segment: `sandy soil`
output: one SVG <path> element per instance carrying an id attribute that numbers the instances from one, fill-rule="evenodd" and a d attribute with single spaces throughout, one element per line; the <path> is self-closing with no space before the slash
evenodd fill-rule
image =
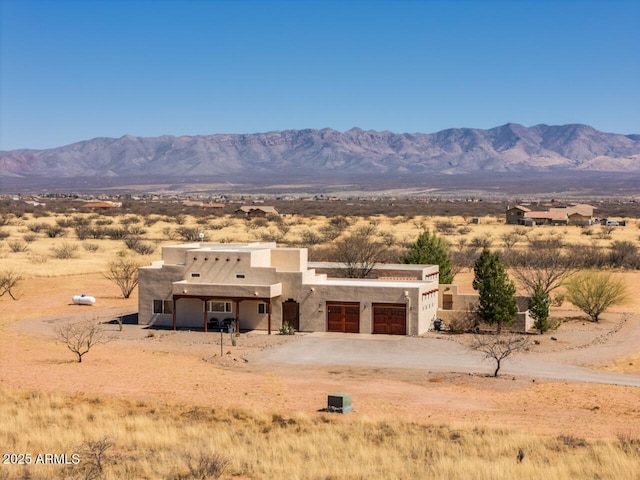
<path id="1" fill-rule="evenodd" d="M 152 330 L 136 325 L 125 325 L 122 332 L 114 322 L 105 325 L 113 339 L 110 343 L 96 347 L 86 355 L 82 364 L 77 363 L 65 346 L 53 340 L 54 325 L 73 320 L 92 319 L 107 322 L 122 314 L 136 311 L 137 298 L 121 299 L 117 288 L 97 273 L 49 278 L 35 277 L 23 281 L 20 300 L 0 299 L 0 386 L 5 387 L 92 396 L 101 395 L 221 408 L 232 407 L 313 415 L 326 404 L 326 394 L 336 391 L 347 391 L 353 394 L 355 413 L 343 418 L 366 417 L 399 417 L 420 422 L 511 428 L 547 434 L 601 438 L 624 434 L 640 436 L 640 406 L 637 388 L 610 385 L 547 381 L 523 376 L 502 376 L 497 379 L 460 373 L 434 372 L 424 369 L 354 367 L 346 365 L 293 367 L 285 364 L 257 364 L 247 360 L 253 352 L 300 340 L 301 336 L 288 337 L 261 333 L 242 334 L 234 348 L 227 334 L 223 336 L 223 356 L 220 355 L 220 335 L 215 333 Z M 541 337 L 535 355 L 553 354 L 579 357 L 576 363 L 636 374 L 640 373 L 640 322 L 635 315 L 625 316 L 619 311 L 608 315 L 597 325 L 584 321 L 575 310 L 554 312 L 561 317 L 574 317 L 553 334 Z M 70 297 L 83 292 L 96 295 L 99 301 L 92 308 L 73 305 Z M 638 313 L 638 299 L 620 309 Z M 625 339 L 624 348 L 615 349 L 620 337 Z M 440 334 L 443 343 L 452 340 Z"/>

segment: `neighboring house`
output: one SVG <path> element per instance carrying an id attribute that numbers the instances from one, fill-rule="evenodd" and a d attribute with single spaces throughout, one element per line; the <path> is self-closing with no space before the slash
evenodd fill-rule
<path id="1" fill-rule="evenodd" d="M 527 225 L 531 224 L 540 225 L 566 225 L 569 220 L 566 212 L 562 211 L 531 211 L 526 213 L 523 220 L 523 224 Z"/>
<path id="2" fill-rule="evenodd" d="M 507 209 L 506 214 L 506 223 L 512 225 L 522 225 L 525 214 L 531 211 L 529 208 L 522 206 L 517 206 Z"/>
<path id="3" fill-rule="evenodd" d="M 244 216 L 252 218 L 255 217 L 263 217 L 267 215 L 279 215 L 278 211 L 275 207 L 271 206 L 242 206 L 234 212 L 240 216 Z"/>
<path id="4" fill-rule="evenodd" d="M 589 225 L 592 223 L 594 207 L 587 204 L 573 204 L 565 207 L 555 207 L 542 211 L 535 211 L 523 206 L 517 206 L 507 209 L 506 214 L 506 223 L 514 225 L 564 225 L 571 223 L 578 225 Z"/>
<path id="5" fill-rule="evenodd" d="M 222 244 L 206 243 L 192 243 L 163 247 L 161 260 L 139 269 L 139 323 L 178 328 L 195 328 L 218 331 L 225 321 L 235 323 L 237 329 L 278 330 L 286 321 L 299 331 L 319 331 L 419 335 L 429 330 L 436 317 L 438 305 L 438 265 L 384 265 L 385 275 L 393 275 L 394 280 L 329 278 L 326 274 L 319 274 L 307 260 L 307 248 L 277 248 L 275 243 Z M 344 268 L 342 264 L 324 264 L 322 268 Z"/>

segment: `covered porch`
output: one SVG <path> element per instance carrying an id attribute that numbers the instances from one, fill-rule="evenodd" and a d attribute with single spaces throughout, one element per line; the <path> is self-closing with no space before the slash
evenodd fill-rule
<path id="1" fill-rule="evenodd" d="M 222 322 L 232 319 L 237 333 L 241 330 L 240 307 L 241 303 L 250 301 L 257 305 L 261 303 L 266 305 L 264 313 L 267 317 L 267 332 L 271 335 L 272 327 L 272 308 L 273 300 L 281 295 L 283 286 L 279 283 L 268 285 L 240 285 L 193 283 L 185 281 L 173 282 L 172 293 L 172 329 L 177 330 L 180 310 L 180 300 L 198 300 L 201 304 L 202 326 L 204 333 L 210 330 L 211 315 L 218 312 L 223 316 L 228 314 L 231 316 L 226 318 Z M 233 306 L 230 313 L 226 310 L 212 311 L 207 306 L 213 304 L 225 304 L 230 302 Z M 193 301 L 190 306 L 193 307 Z M 219 321 L 216 315 L 216 320 Z"/>

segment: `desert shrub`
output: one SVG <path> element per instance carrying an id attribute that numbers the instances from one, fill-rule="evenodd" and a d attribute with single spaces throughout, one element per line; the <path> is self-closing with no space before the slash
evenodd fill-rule
<path id="1" fill-rule="evenodd" d="M 266 227 L 270 224 L 269 220 L 265 217 L 256 217 L 247 222 L 247 228 L 252 229 L 256 229 Z"/>
<path id="2" fill-rule="evenodd" d="M 201 217 L 196 220 L 196 224 L 201 225 L 208 225 L 209 221 L 209 218 L 205 217 Z"/>
<path id="3" fill-rule="evenodd" d="M 457 229 L 457 233 L 460 235 L 466 235 L 470 233 L 471 232 L 471 228 L 467 226 L 462 226 Z"/>
<path id="4" fill-rule="evenodd" d="M 492 243 L 491 234 L 485 234 L 485 235 L 473 237 L 469 243 L 470 246 L 477 249 L 487 249 L 491 247 Z"/>
<path id="5" fill-rule="evenodd" d="M 455 228 L 455 224 L 452 221 L 448 220 L 441 220 L 435 222 L 435 226 L 438 231 L 445 234 L 452 234 Z"/>
<path id="6" fill-rule="evenodd" d="M 109 237 L 109 239 L 114 240 L 123 240 L 129 233 L 130 232 L 126 229 L 121 227 L 114 227 L 110 228 L 106 228 L 104 231 L 105 235 Z"/>
<path id="7" fill-rule="evenodd" d="M 14 240 L 8 242 L 9 247 L 12 252 L 17 253 L 24 252 L 28 251 L 29 247 L 24 241 L 18 240 Z"/>
<path id="8" fill-rule="evenodd" d="M 135 235 L 129 235 L 124 238 L 124 242 L 128 249 L 135 249 L 140 243 L 141 242 L 141 238 L 139 236 Z"/>
<path id="9" fill-rule="evenodd" d="M 296 332 L 295 328 L 287 322 L 285 321 L 280 328 L 278 333 L 281 335 L 294 335 Z"/>
<path id="10" fill-rule="evenodd" d="M 77 226 L 75 229 L 76 237 L 80 240 L 84 240 L 88 238 L 89 238 L 90 229 L 88 227 L 84 226 Z"/>
<path id="11" fill-rule="evenodd" d="M 37 239 L 37 235 L 34 233 L 31 233 L 23 235 L 23 239 L 28 243 L 32 243 L 33 242 Z"/>
<path id="12" fill-rule="evenodd" d="M 71 222 L 74 227 L 86 226 L 90 225 L 92 221 L 90 217 L 77 215 L 73 217 L 72 218 Z"/>
<path id="13" fill-rule="evenodd" d="M 28 258 L 31 263 L 36 264 L 43 264 L 48 262 L 49 258 L 45 255 L 37 254 L 34 253 L 30 254 Z"/>
<path id="14" fill-rule="evenodd" d="M 32 222 L 27 225 L 28 229 L 32 232 L 37 233 L 44 230 L 49 226 L 47 223 L 43 222 Z"/>
<path id="15" fill-rule="evenodd" d="M 159 216 L 155 215 L 148 215 L 150 216 L 146 216 L 144 220 L 144 225 L 147 226 L 151 226 L 161 220 L 161 219 Z"/>
<path id="16" fill-rule="evenodd" d="M 3 240 L 9 237 L 10 236 L 10 232 L 4 230 L 0 230 L 0 240 Z"/>
<path id="17" fill-rule="evenodd" d="M 339 237 L 344 230 L 335 227 L 330 224 L 320 226 L 319 232 L 324 242 L 328 242 L 332 241 Z"/>
<path id="18" fill-rule="evenodd" d="M 314 232 L 308 229 L 304 231 L 303 231 L 301 235 L 302 241 L 303 244 L 308 245 L 316 245 L 324 242 L 321 236 Z"/>
<path id="19" fill-rule="evenodd" d="M 206 453 L 202 452 L 196 457 L 189 453 L 185 454 L 185 462 L 188 473 L 176 473 L 173 478 L 177 480 L 214 480 L 221 477 L 230 461 L 225 457 L 220 454 L 214 453 Z"/>
<path id="20" fill-rule="evenodd" d="M 89 252 L 95 252 L 99 250 L 99 246 L 98 244 L 90 243 L 84 243 L 82 244 L 84 249 L 85 250 Z"/>
<path id="21" fill-rule="evenodd" d="M 130 216 L 124 217 L 120 219 L 120 223 L 123 225 L 130 225 L 140 223 L 141 221 L 140 217 L 133 215 L 135 216 Z"/>
<path id="22" fill-rule="evenodd" d="M 101 219 L 97 219 L 95 223 L 98 226 L 108 226 L 113 224 L 113 219 L 109 218 L 99 218 Z"/>
<path id="23" fill-rule="evenodd" d="M 640 260 L 638 256 L 638 247 L 633 242 L 627 241 L 614 241 L 611 245 L 608 262 L 613 267 L 618 268 L 623 267 L 636 269 L 640 264 Z"/>
<path id="24" fill-rule="evenodd" d="M 142 235 L 146 234 L 146 230 L 140 226 L 138 225 L 130 225 L 128 228 L 128 233 L 131 235 Z"/>
<path id="25" fill-rule="evenodd" d="M 149 255 L 154 253 L 155 249 L 154 245 L 145 242 L 141 242 L 136 245 L 136 246 L 132 248 L 132 250 L 141 255 Z"/>
<path id="26" fill-rule="evenodd" d="M 200 240 L 200 234 L 203 233 L 201 229 L 193 227 L 189 227 L 181 226 L 175 231 L 182 239 L 182 240 L 191 242 Z"/>
<path id="27" fill-rule="evenodd" d="M 68 228 L 74 226 L 74 223 L 71 217 L 62 217 L 57 219 L 56 218 L 56 223 L 61 229 Z"/>
<path id="28" fill-rule="evenodd" d="M 51 251 L 54 258 L 59 259 L 68 259 L 75 258 L 78 250 L 78 245 L 65 242 L 58 246 L 52 247 Z"/>
<path id="29" fill-rule="evenodd" d="M 60 237 L 64 236 L 66 232 L 64 228 L 60 226 L 50 226 L 45 230 L 45 234 L 50 238 L 53 238 Z"/>
<path id="30" fill-rule="evenodd" d="M 173 218 L 173 222 L 177 224 L 178 225 L 183 225 L 185 224 L 187 220 L 187 216 L 183 214 L 178 214 Z M 168 222 L 172 222 L 170 216 Z"/>
<path id="31" fill-rule="evenodd" d="M 262 241 L 267 242 L 272 242 L 281 243 L 284 239 L 284 235 L 278 231 L 272 229 L 262 232 L 260 232 L 259 237 Z"/>

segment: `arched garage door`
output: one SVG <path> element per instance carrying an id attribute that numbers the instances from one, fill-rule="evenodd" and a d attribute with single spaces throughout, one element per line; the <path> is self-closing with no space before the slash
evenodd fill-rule
<path id="1" fill-rule="evenodd" d="M 373 314 L 373 334 L 380 334 L 406 335 L 406 304 L 372 304 Z"/>
<path id="2" fill-rule="evenodd" d="M 360 305 L 356 302 L 327 302 L 327 331 L 332 332 L 355 333 L 359 333 L 360 313 Z"/>

